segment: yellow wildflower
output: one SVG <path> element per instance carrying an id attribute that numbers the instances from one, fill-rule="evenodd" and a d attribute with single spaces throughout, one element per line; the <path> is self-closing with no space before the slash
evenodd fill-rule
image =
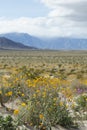
<path id="1" fill-rule="evenodd" d="M 40 90 L 37 90 L 36 93 L 40 93 Z"/>
<path id="2" fill-rule="evenodd" d="M 33 97 L 36 98 L 36 94 L 33 94 Z"/>
<path id="3" fill-rule="evenodd" d="M 67 103 L 66 106 L 67 109 L 69 107 Z"/>
<path id="4" fill-rule="evenodd" d="M 34 124 L 32 123 L 28 124 L 31 126 Z"/>
<path id="5" fill-rule="evenodd" d="M 20 95 L 25 96 L 23 93 Z"/>
<path id="6" fill-rule="evenodd" d="M 43 114 L 40 114 L 39 117 L 41 119 L 45 118 L 44 117 Z"/>
<path id="7" fill-rule="evenodd" d="M 10 91 L 5 95 L 9 96 L 12 96 L 12 91 Z"/>
<path id="8" fill-rule="evenodd" d="M 46 92 L 43 92 L 43 98 L 47 97 L 46 96 Z"/>
<path id="9" fill-rule="evenodd" d="M 63 102 L 61 100 L 60 105 L 61 106 L 63 106 Z"/>
<path id="10" fill-rule="evenodd" d="M 73 103 L 72 106 L 72 108 L 75 108 L 75 103 Z"/>
<path id="11" fill-rule="evenodd" d="M 19 111 L 17 108 L 15 111 L 14 109 L 14 115 L 18 115 Z"/>
<path id="12" fill-rule="evenodd" d="M 24 103 L 20 104 L 24 107 L 27 105 Z"/>
<path id="13" fill-rule="evenodd" d="M 52 99 L 55 101 L 57 101 L 57 98 Z"/>

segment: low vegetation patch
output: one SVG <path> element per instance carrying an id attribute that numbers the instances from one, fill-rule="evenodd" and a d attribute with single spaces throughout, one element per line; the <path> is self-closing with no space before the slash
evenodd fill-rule
<path id="1" fill-rule="evenodd" d="M 60 125 L 67 128 L 74 127 L 78 127 L 78 126 L 77 122 L 87 120 L 87 82 L 86 67 L 87 67 L 83 61 L 82 63 L 82 57 L 74 55 L 70 56 L 65 55 L 61 55 L 61 53 L 53 52 L 46 52 L 45 57 L 44 55 L 38 56 L 43 53 L 38 52 L 38 53 L 33 54 L 33 53 L 20 52 L 15 52 L 11 55 L 9 51 L 8 53 L 8 57 L 6 60 L 6 56 L 3 52 L 2 55 L 4 60 L 0 59 L 1 67 L 0 65 L 1 70 L 0 85 L 0 99 L 1 107 L 5 109 L 11 115 L 6 117 L 0 116 L 0 127 L 5 130 L 17 130 L 15 129 L 19 126 L 17 125 L 23 125 L 32 127 L 41 130 L 47 130 L 51 129 L 52 126 L 55 126 Z M 84 75 L 83 76 L 82 66 L 84 71 Z M 10 103 L 13 103 L 13 106 L 10 105 Z M 33 56 L 30 55 L 32 54 Z M 58 59 L 57 57 L 58 54 Z M 34 58 L 34 63 L 33 61 Z M 80 73 L 81 75 L 78 74 Z"/>

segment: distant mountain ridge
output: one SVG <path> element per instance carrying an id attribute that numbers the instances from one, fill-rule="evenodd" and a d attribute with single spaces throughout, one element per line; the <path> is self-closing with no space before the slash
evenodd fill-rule
<path id="1" fill-rule="evenodd" d="M 5 34 L 0 34 L 0 37 L 3 36 L 12 40 L 16 42 L 19 42 L 25 45 L 38 48 L 41 49 L 45 49 L 60 50 L 87 50 L 87 39 L 73 38 L 67 37 L 63 37 L 47 38 L 41 38 L 32 36 L 26 33 L 7 33 Z"/>
<path id="2" fill-rule="evenodd" d="M 16 42 L 13 41 L 9 39 L 4 37 L 0 37 L 0 50 L 7 49 L 16 49 L 20 50 L 23 49 L 21 50 L 28 49 L 33 49 L 33 47 L 26 46 L 20 43 Z"/>
<path id="3" fill-rule="evenodd" d="M 18 42 L 28 46 L 39 48 L 42 48 L 43 44 L 42 46 L 43 43 L 41 42 L 43 41 L 38 38 L 30 35 L 26 33 L 17 33 L 11 32 L 13 33 L 0 34 L 0 38 L 1 37 L 3 36 L 16 42 Z"/>
<path id="4" fill-rule="evenodd" d="M 47 47 L 47 48 L 51 49 L 55 49 L 56 51 L 56 49 L 61 50 L 83 50 L 87 49 L 87 39 L 73 38 L 71 38 L 67 37 L 69 38 L 64 37 L 66 38 L 62 37 L 64 38 L 51 38 L 45 39 L 45 40 L 47 44 L 46 43 Z"/>

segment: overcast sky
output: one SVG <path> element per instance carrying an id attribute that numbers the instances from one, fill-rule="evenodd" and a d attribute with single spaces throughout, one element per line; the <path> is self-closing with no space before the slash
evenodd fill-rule
<path id="1" fill-rule="evenodd" d="M 0 33 L 13 32 L 24 32 L 28 33 L 32 35 L 38 36 L 42 36 L 49 37 L 47 36 L 54 37 L 56 36 L 61 37 L 67 36 L 74 37 L 78 37 L 87 38 L 87 0 L 0 0 Z"/>

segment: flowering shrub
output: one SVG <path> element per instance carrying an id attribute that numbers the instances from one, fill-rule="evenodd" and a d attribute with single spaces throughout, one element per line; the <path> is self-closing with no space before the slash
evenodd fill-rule
<path id="1" fill-rule="evenodd" d="M 39 129 L 43 129 L 47 130 L 53 126 L 60 125 L 64 126 L 65 127 L 71 127 L 75 125 L 74 122 L 75 122 L 77 118 L 73 111 L 76 109 L 81 110 L 85 112 L 87 112 L 87 96 L 82 90 L 77 99 L 75 97 L 77 94 L 77 88 L 73 87 L 72 86 L 72 82 L 71 82 L 68 80 L 54 76 L 46 75 L 42 75 L 43 72 L 39 70 L 38 69 L 38 75 L 36 75 L 37 71 L 36 71 L 33 69 L 28 69 L 24 67 L 13 71 L 9 78 L 3 78 L 2 76 L 2 82 L 0 89 L 0 101 L 3 106 L 5 102 L 12 101 L 13 101 L 19 98 L 20 102 L 17 109 L 14 109 L 13 114 L 14 117 L 17 118 L 18 122 L 20 123 L 20 122 L 25 124 L 28 125 L 35 127 Z M 51 73 L 52 75 L 52 71 L 53 71 L 52 69 Z"/>

